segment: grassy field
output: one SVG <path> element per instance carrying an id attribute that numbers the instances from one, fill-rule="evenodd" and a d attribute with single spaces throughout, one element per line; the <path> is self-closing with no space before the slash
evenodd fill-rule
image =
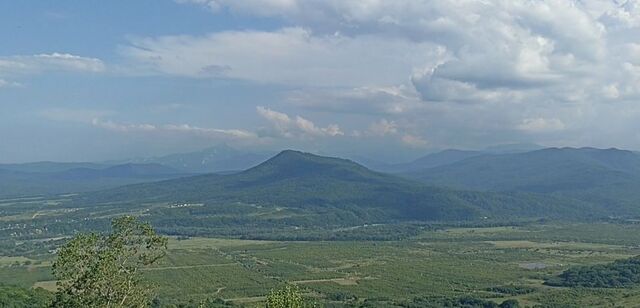
<path id="1" fill-rule="evenodd" d="M 556 274 L 573 265 L 603 263 L 640 254 L 640 226 L 601 223 L 564 225 L 557 224 L 515 227 L 443 229 L 423 232 L 415 237 L 399 241 L 284 242 L 207 238 L 171 239 L 169 246 L 169 253 L 162 262 L 146 270 L 146 277 L 158 287 L 160 297 L 166 300 L 220 298 L 238 304 L 253 305 L 262 301 L 269 290 L 287 282 L 297 284 L 318 301 L 336 306 L 366 302 L 374 306 L 387 306 L 409 302 L 416 298 L 473 296 L 492 300 L 498 303 L 513 297 L 528 306 L 540 305 L 544 306 L 577 307 L 594 306 L 625 307 L 640 306 L 640 288 L 622 289 L 576 289 L 549 287 L 542 284 L 544 278 Z M 0 274 L 4 282 L 27 286 L 43 287 L 50 290 L 54 288 L 49 270 L 50 260 L 41 256 L 0 257 Z M 527 294 L 511 294 L 495 291 L 504 286 L 527 287 Z"/>

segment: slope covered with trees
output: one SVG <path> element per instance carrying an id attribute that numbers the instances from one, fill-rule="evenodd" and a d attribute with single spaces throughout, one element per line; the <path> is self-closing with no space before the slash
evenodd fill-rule
<path id="1" fill-rule="evenodd" d="M 318 211 L 342 210 L 367 216 L 369 221 L 418 220 L 466 220 L 487 217 L 582 217 L 603 214 L 596 211 L 585 211 L 584 203 L 526 193 L 511 193 L 507 194 L 458 191 L 427 186 L 419 182 L 372 171 L 349 160 L 319 156 L 295 151 L 284 151 L 271 159 L 255 167 L 239 173 L 228 175 L 212 174 L 145 184 L 133 185 L 85 195 L 75 200 L 71 205 L 128 204 L 156 203 L 160 202 L 171 203 L 179 202 L 211 204 L 232 204 L 238 202 L 260 206 L 282 207 Z"/>
<path id="2" fill-rule="evenodd" d="M 406 176 L 420 180 L 428 184 L 463 189 L 506 192 L 513 191 L 537 193 L 581 200 L 610 213 L 612 215 L 634 215 L 640 213 L 637 204 L 640 200 L 640 155 L 633 152 L 615 149 L 575 148 L 549 148 L 541 150 L 523 153 L 475 156 L 452 164 L 406 173 Z"/>
<path id="3" fill-rule="evenodd" d="M 608 264 L 603 264 L 587 266 L 580 266 L 571 268 L 565 271 L 558 276 L 547 280 L 545 283 L 552 286 L 575 287 L 608 288 L 619 288 L 632 287 L 640 283 L 640 257 L 635 257 L 627 259 L 618 260 Z"/>

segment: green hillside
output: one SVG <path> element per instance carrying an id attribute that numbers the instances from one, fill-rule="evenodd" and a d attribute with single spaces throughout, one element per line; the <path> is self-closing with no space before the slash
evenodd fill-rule
<path id="1" fill-rule="evenodd" d="M 615 149 L 573 148 L 550 148 L 524 153 L 493 155 L 484 155 L 470 158 L 448 165 L 407 173 L 406 175 L 429 184 L 454 188 L 489 191 L 516 191 L 538 193 L 580 199 L 606 209 L 614 214 L 622 214 L 639 213 L 636 205 L 640 198 L 640 156 L 633 152 Z"/>
<path id="2" fill-rule="evenodd" d="M 427 186 L 415 181 L 372 171 L 349 160 L 325 157 L 293 151 L 284 151 L 262 164 L 240 173 L 228 175 L 205 175 L 153 183 L 138 184 L 85 195 L 75 200 L 75 204 L 107 205 L 111 206 L 115 204 L 172 203 L 232 204 L 237 202 L 262 206 L 283 207 L 315 212 L 356 214 L 365 221 L 379 222 L 397 220 L 469 220 L 483 218 L 526 217 L 582 217 L 603 214 L 596 211 L 584 212 L 585 204 L 574 201 L 525 193 L 513 193 L 507 194 L 458 191 Z"/>
<path id="3" fill-rule="evenodd" d="M 34 164 L 10 165 L 0 166 L 0 198 L 6 198 L 26 196 L 46 195 L 83 192 L 106 189 L 120 186 L 144 182 L 157 181 L 186 176 L 187 174 L 172 168 L 156 164 L 128 164 L 109 166 L 79 163 L 32 163 Z"/>

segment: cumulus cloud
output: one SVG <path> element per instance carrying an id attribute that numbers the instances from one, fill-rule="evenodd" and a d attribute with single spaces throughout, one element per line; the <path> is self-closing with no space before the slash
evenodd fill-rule
<path id="1" fill-rule="evenodd" d="M 402 38 L 384 38 L 376 36 L 364 36 L 353 38 L 337 34 L 323 35 L 314 35 L 312 31 L 301 27 L 293 27 L 271 32 L 263 31 L 233 31 L 219 32 L 204 36 L 171 36 L 137 39 L 132 40 L 130 45 L 121 47 L 122 54 L 152 72 L 191 77 L 213 77 L 234 78 L 262 82 L 314 86 L 360 86 L 364 84 L 394 84 L 401 80 L 409 80 L 409 73 L 415 67 L 421 67 L 435 61 L 429 55 L 438 53 L 439 49 L 430 43 L 415 43 Z"/>
<path id="2" fill-rule="evenodd" d="M 614 139 L 635 140 L 634 136 L 600 123 L 615 122 L 631 131 L 640 129 L 634 120 L 623 115 L 640 111 L 640 58 L 640 0 L 610 1 L 593 0 L 489 1 L 469 0 L 455 1 L 398 0 L 394 1 L 321 0 L 182 0 L 206 6 L 215 14 L 225 11 L 280 19 L 293 27 L 272 31 L 223 32 L 204 37 L 186 37 L 184 43 L 194 50 L 205 50 L 212 60 L 200 61 L 185 73 L 173 68 L 160 70 L 191 76 L 206 64 L 229 67 L 224 73 L 229 77 L 301 86 L 287 94 L 287 101 L 299 107 L 332 112 L 383 115 L 390 121 L 413 124 L 412 132 L 424 132 L 431 145 L 449 145 L 450 140 L 469 145 L 496 142 L 570 142 L 584 139 L 592 144 L 596 142 L 590 136 L 597 128 L 604 144 Z M 152 58 L 153 67 L 168 67 L 173 55 L 187 54 L 174 48 L 176 37 L 161 37 L 132 42 L 127 54 L 133 58 Z M 249 65 L 265 69 L 260 73 L 245 69 L 235 72 L 245 49 L 258 52 Z M 207 44 L 197 47 L 194 41 L 234 47 L 237 55 L 228 55 Z M 221 40 L 224 35 L 238 39 Z M 616 108 L 625 108 L 624 114 Z M 357 135 L 368 134 L 359 130 Z"/>
<path id="3" fill-rule="evenodd" d="M 288 138 L 303 138 L 344 136 L 344 134 L 337 124 L 331 124 L 324 128 L 316 126 L 313 122 L 300 116 L 296 116 L 293 118 L 286 114 L 260 106 L 259 105 L 256 109 L 259 115 L 270 122 L 273 126 L 278 135 Z"/>
<path id="4" fill-rule="evenodd" d="M 0 75 L 17 74 L 29 74 L 40 73 L 48 71 L 64 71 L 87 72 L 101 72 L 105 70 L 106 66 L 100 59 L 80 56 L 64 53 L 52 53 L 51 54 L 21 55 L 5 57 L 0 57 Z"/>
<path id="5" fill-rule="evenodd" d="M 413 87 L 405 85 L 382 87 L 370 86 L 351 88 L 325 88 L 319 89 L 315 88 L 311 89 L 308 88 L 291 91 L 286 95 L 287 102 L 298 107 L 332 112 L 349 113 L 376 114 L 399 115 L 423 109 L 424 105 L 418 94 Z"/>
<path id="6" fill-rule="evenodd" d="M 471 102 L 516 100 L 540 94 L 534 92 L 554 84 L 555 99 L 570 100 L 580 95 L 578 88 L 610 78 L 638 53 L 630 52 L 623 58 L 614 55 L 623 49 L 630 50 L 640 40 L 629 35 L 640 26 L 638 1 L 630 0 L 620 4 L 614 1 L 419 1 L 409 0 L 387 1 L 319 0 L 260 0 L 240 1 L 218 0 L 184 0 L 220 10 L 225 7 L 237 13 L 281 17 L 301 27 L 294 31 L 286 29 L 270 33 L 259 33 L 265 37 L 303 31 L 291 36 L 298 39 L 280 41 L 289 47 L 292 54 L 303 54 L 314 60 L 320 55 L 312 50 L 323 47 L 334 52 L 331 56 L 335 63 L 348 63 L 363 59 L 376 69 L 375 75 L 390 76 L 385 84 L 402 84 L 409 76 L 424 100 L 436 101 Z M 373 58 L 366 58 L 367 53 L 347 52 L 349 61 L 337 60 L 335 55 L 340 53 L 335 40 L 329 39 L 333 33 L 340 33 L 341 40 L 352 46 L 368 46 L 380 54 L 390 55 L 382 63 Z M 386 69 L 397 66 L 392 59 L 400 59 L 411 54 L 412 61 L 402 67 L 403 73 L 389 75 Z M 141 44 L 141 48 L 152 50 L 165 50 L 167 38 L 161 38 L 151 43 Z M 348 78 L 360 86 L 380 84 L 361 78 Z M 280 62 L 271 72 L 281 72 L 289 63 Z M 251 35 L 243 35 L 243 42 L 262 41 Z M 300 37 L 305 37 L 308 43 L 307 48 L 300 48 Z M 306 76 L 317 81 L 325 79 L 328 74 L 321 76 Z M 234 50 L 245 48 L 253 50 L 248 43 L 243 46 L 234 45 Z M 369 70 L 359 69 L 360 76 L 369 76 Z M 272 45 L 267 44 L 267 50 L 280 50 Z M 306 66 L 293 66 L 304 73 Z M 568 84 L 564 88 L 557 84 Z"/>

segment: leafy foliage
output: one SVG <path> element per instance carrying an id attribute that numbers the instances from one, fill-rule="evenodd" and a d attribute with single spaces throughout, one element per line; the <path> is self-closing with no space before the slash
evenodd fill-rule
<path id="1" fill-rule="evenodd" d="M 28 308 L 45 307 L 49 302 L 51 298 L 51 294 L 48 292 L 40 288 L 36 289 L 28 289 L 15 286 L 5 285 L 0 285 L 0 307 L 7 308 Z"/>
<path id="2" fill-rule="evenodd" d="M 545 282 L 548 285 L 554 286 L 577 287 L 608 288 L 620 288 L 631 287 L 640 283 L 640 257 L 634 257 L 628 259 L 615 261 L 609 264 L 586 266 L 581 266 L 568 269 L 558 276 L 550 279 Z"/>
<path id="3" fill-rule="evenodd" d="M 302 294 L 300 290 L 297 286 L 293 285 L 287 285 L 282 288 L 277 290 L 272 290 L 267 297 L 266 304 L 266 308 L 299 308 L 314 307 L 314 305 L 309 303 L 304 299 Z"/>
<path id="4" fill-rule="evenodd" d="M 415 308 L 425 308 L 448 307 L 477 308 L 517 308 L 519 305 L 517 300 L 507 300 L 500 304 L 487 300 L 470 296 L 465 296 L 456 298 L 444 297 L 417 297 L 409 302 L 400 303 L 400 307 Z"/>
<path id="5" fill-rule="evenodd" d="M 113 233 L 106 235 L 91 233 L 78 235 L 58 251 L 58 257 L 53 266 L 53 272 L 58 281 L 58 290 L 53 307 L 144 307 L 148 305 L 150 296 L 149 289 L 144 283 L 140 269 L 154 263 L 164 256 L 167 244 L 167 239 L 156 234 L 150 225 L 139 221 L 131 215 L 113 219 L 112 225 Z"/>
<path id="6" fill-rule="evenodd" d="M 487 291 L 503 294 L 508 295 L 519 295 L 528 294 L 536 291 L 537 289 L 532 287 L 515 285 L 507 285 L 503 286 L 499 286 L 488 288 Z"/>

